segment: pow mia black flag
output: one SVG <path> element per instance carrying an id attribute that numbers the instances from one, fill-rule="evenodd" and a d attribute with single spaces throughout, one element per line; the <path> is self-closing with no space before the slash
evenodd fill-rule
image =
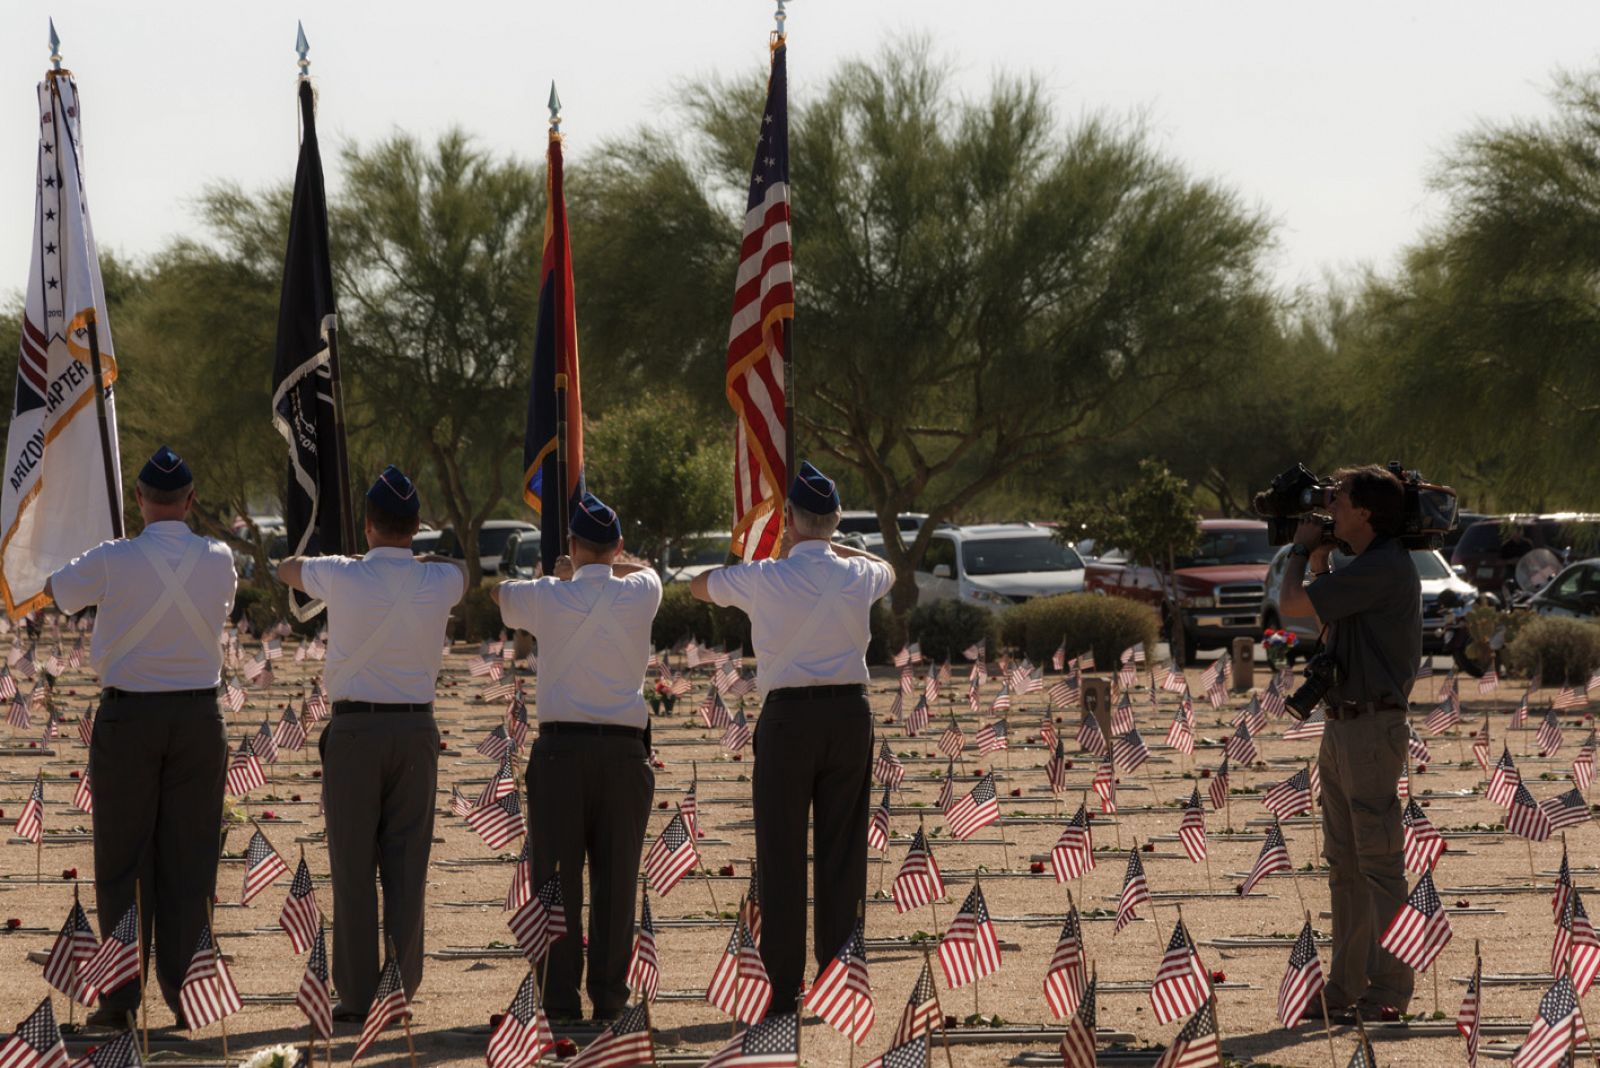
<path id="1" fill-rule="evenodd" d="M 345 464 L 343 419 L 339 404 L 335 303 L 329 251 L 327 209 L 315 124 L 313 91 L 308 79 L 302 77 L 298 87 L 302 135 L 294 189 L 276 342 L 274 373 L 273 422 L 288 444 L 288 473 L 284 498 L 287 535 L 290 555 L 334 555 L 354 551 Z M 306 620 L 320 611 L 323 605 L 291 589 L 291 606 L 298 618 Z"/>

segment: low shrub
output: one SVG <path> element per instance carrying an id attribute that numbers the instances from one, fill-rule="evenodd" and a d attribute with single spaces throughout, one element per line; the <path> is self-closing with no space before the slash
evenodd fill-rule
<path id="1" fill-rule="evenodd" d="M 995 613 L 980 606 L 951 598 L 920 604 L 912 611 L 909 621 L 910 639 L 918 643 L 924 656 L 931 662 L 939 662 L 946 659 L 959 660 L 962 652 L 975 643 L 984 642 L 993 650 L 998 639 L 999 623 Z"/>
<path id="2" fill-rule="evenodd" d="M 1509 665 L 1519 675 L 1530 676 L 1538 670 L 1546 686 L 1583 685 L 1600 664 L 1600 625 L 1564 617 L 1542 616 L 1524 622 L 1506 649 Z"/>
<path id="3" fill-rule="evenodd" d="M 454 640 L 469 642 L 479 642 L 497 637 L 504 627 L 499 608 L 493 601 L 490 594 L 491 585 L 481 585 L 467 591 L 463 600 L 452 610 L 451 631 Z"/>
<path id="4" fill-rule="evenodd" d="M 652 642 L 656 648 L 670 648 L 680 641 L 692 637 L 701 642 L 714 641 L 711 605 L 693 599 L 689 584 L 685 582 L 674 582 L 664 586 L 662 601 L 652 625 Z"/>
<path id="5" fill-rule="evenodd" d="M 1152 607 L 1127 599 L 1095 594 L 1066 594 L 1042 598 L 1036 598 L 1005 610 L 999 617 L 1000 641 L 1007 647 L 1021 653 L 1036 664 L 1046 663 L 1063 641 L 1070 657 L 1091 649 L 1098 665 L 1114 665 L 1123 650 L 1136 643 L 1144 643 L 1147 650 L 1153 650 L 1159 635 L 1159 613 Z"/>

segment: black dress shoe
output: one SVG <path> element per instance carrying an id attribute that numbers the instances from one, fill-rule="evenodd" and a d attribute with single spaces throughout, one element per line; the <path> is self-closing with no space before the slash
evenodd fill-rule
<path id="1" fill-rule="evenodd" d="M 133 1010 L 127 1009 L 117 1009 L 103 1005 L 87 1016 L 84 1023 L 85 1027 L 106 1028 L 120 1031 L 130 1029 L 129 1017 L 134 1015 Z"/>
<path id="2" fill-rule="evenodd" d="M 336 1006 L 332 1009 L 331 1016 L 332 1020 L 338 1022 L 364 1022 L 368 1011 L 341 1004 Z"/>

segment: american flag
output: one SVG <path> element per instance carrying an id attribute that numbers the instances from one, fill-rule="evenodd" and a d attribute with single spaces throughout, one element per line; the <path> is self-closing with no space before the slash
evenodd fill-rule
<path id="1" fill-rule="evenodd" d="M 1480 694 L 1491 694 L 1498 688 L 1499 680 L 1495 666 L 1492 662 L 1478 681 L 1478 690 Z"/>
<path id="2" fill-rule="evenodd" d="M 757 946 L 761 944 L 762 922 L 762 913 L 758 872 L 753 869 L 737 918 L 744 922 Z"/>
<path id="3" fill-rule="evenodd" d="M 1072 1019 L 1065 1030 L 1061 1044 L 1064 1068 L 1096 1068 L 1097 1010 L 1096 979 L 1091 977 Z"/>
<path id="4" fill-rule="evenodd" d="M 302 855 L 291 883 L 288 895 L 280 913 L 279 923 L 290 940 L 294 953 L 298 955 L 310 948 L 320 927 L 320 911 L 316 902 L 314 886 L 307 863 Z"/>
<path id="5" fill-rule="evenodd" d="M 1554 917 L 1559 921 L 1568 896 L 1572 891 L 1572 884 L 1570 866 L 1565 841 L 1563 837 L 1563 852 L 1556 879 L 1552 899 L 1552 908 Z"/>
<path id="6" fill-rule="evenodd" d="M 55 1018 L 50 998 L 48 994 L 33 1012 L 0 1047 L 0 1068 L 68 1068 L 69 1056 Z"/>
<path id="7" fill-rule="evenodd" d="M 760 1021 L 772 1001 L 773 991 L 758 948 L 744 922 L 738 920 L 723 953 L 719 958 L 706 992 L 706 1000 L 721 1011 L 739 1021 L 750 1024 Z"/>
<path id="8" fill-rule="evenodd" d="M 468 662 L 469 676 L 474 677 L 482 677 L 499 678 L 502 670 L 499 661 L 480 656 L 472 659 Z"/>
<path id="9" fill-rule="evenodd" d="M 1012 705 L 1010 686 L 1003 684 L 1001 689 L 991 704 L 990 709 L 991 713 L 1000 713 L 1009 711 Z M 972 711 L 977 712 L 976 707 Z"/>
<path id="10" fill-rule="evenodd" d="M 986 649 L 984 643 L 973 643 L 964 649 L 962 655 L 969 661 L 978 661 L 982 659 L 986 656 Z"/>
<path id="11" fill-rule="evenodd" d="M 939 944 L 937 954 L 949 988 L 956 989 L 996 972 L 1001 964 L 1001 954 L 995 931 L 980 886 L 975 883 Z"/>
<path id="12" fill-rule="evenodd" d="M 184 1019 L 190 1031 L 198 1030 L 240 1011 L 243 1003 L 226 965 L 213 941 L 210 923 L 203 925 L 198 944 L 189 964 L 180 991 L 179 999 Z"/>
<path id="13" fill-rule="evenodd" d="M 529 723 L 527 707 L 519 688 L 507 708 L 508 729 L 514 749 L 521 750 L 526 744 Z"/>
<path id="14" fill-rule="evenodd" d="M 1119 897 L 1113 935 L 1117 934 L 1137 917 L 1136 909 L 1141 905 L 1149 903 L 1151 899 L 1142 862 L 1139 857 L 1138 843 L 1136 841 L 1130 850 L 1123 886 Z"/>
<path id="15" fill-rule="evenodd" d="M 1276 678 L 1270 681 L 1260 697 L 1260 703 L 1263 710 L 1275 719 L 1280 718 L 1286 713 L 1287 709 L 1285 698 Z"/>
<path id="16" fill-rule="evenodd" d="M 260 829 L 256 829 L 248 843 L 245 855 L 245 872 L 241 904 L 247 905 L 268 886 L 279 877 L 288 873 L 287 867 Z"/>
<path id="17" fill-rule="evenodd" d="M 1051 686 L 1047 692 L 1047 698 L 1050 706 L 1066 709 L 1079 702 L 1081 690 L 1074 680 L 1068 679 L 1059 681 Z"/>
<path id="18" fill-rule="evenodd" d="M 1112 764 L 1102 761 L 1097 767 L 1095 776 L 1091 784 L 1094 791 L 1101 799 L 1100 809 L 1103 814 L 1113 814 L 1117 811 L 1116 792 L 1116 780 Z"/>
<path id="19" fill-rule="evenodd" d="M 1404 849 L 1405 867 L 1415 873 L 1429 872 L 1433 869 L 1439 857 L 1447 848 L 1445 839 L 1433 826 L 1416 800 L 1412 798 L 1408 800 L 1403 812 Z"/>
<path id="20" fill-rule="evenodd" d="M 1529 698 L 1535 687 L 1530 685 L 1529 690 L 1522 695 L 1517 706 L 1513 711 L 1511 724 L 1514 729 L 1523 726 L 1526 720 L 1529 709 Z"/>
<path id="21" fill-rule="evenodd" d="M 698 810 L 697 793 L 698 779 L 697 764 L 692 769 L 692 780 L 679 805 L 679 810 L 692 837 L 697 835 L 697 822 Z"/>
<path id="22" fill-rule="evenodd" d="M 1065 638 L 1052 655 L 1051 660 L 1052 670 L 1059 672 L 1064 671 L 1067 661 L 1066 642 Z"/>
<path id="23" fill-rule="evenodd" d="M 78 718 L 78 736 L 85 747 L 90 746 L 92 741 L 94 718 L 94 709 L 92 705 L 83 711 Z"/>
<path id="24" fill-rule="evenodd" d="M 1415 680 L 1430 679 L 1433 675 L 1433 662 L 1432 657 L 1426 655 L 1422 657 L 1415 675 Z"/>
<path id="25" fill-rule="evenodd" d="M 1279 819 L 1288 819 L 1312 809 L 1311 783 L 1308 769 L 1304 767 L 1289 778 L 1271 786 L 1262 797 L 1262 804 Z"/>
<path id="26" fill-rule="evenodd" d="M 1560 710 L 1581 707 L 1587 703 L 1587 698 L 1584 691 L 1571 686 L 1563 686 L 1552 702 L 1552 708 Z"/>
<path id="27" fill-rule="evenodd" d="M 1224 746 L 1225 753 L 1236 762 L 1246 765 L 1253 763 L 1259 755 L 1247 723 L 1240 722 L 1234 734 L 1229 737 Z"/>
<path id="28" fill-rule="evenodd" d="M 1064 828 L 1051 853 L 1052 870 L 1057 883 L 1063 883 L 1078 878 L 1095 866 L 1092 831 L 1086 806 L 1080 802 L 1080 807 Z"/>
<path id="29" fill-rule="evenodd" d="M 16 697 L 18 692 L 15 681 L 8 667 L 0 667 L 0 700 L 10 700 Z"/>
<path id="30" fill-rule="evenodd" d="M 1211 996 L 1210 975 L 1201 962 L 1194 944 L 1180 916 L 1175 926 L 1150 992 L 1152 1007 L 1159 1022 L 1167 1023 L 1192 1013 Z"/>
<path id="31" fill-rule="evenodd" d="M 1067 763 L 1064 746 L 1060 740 L 1056 739 L 1053 744 L 1054 751 L 1046 765 L 1047 780 L 1053 794 L 1062 794 L 1066 788 L 1066 777 Z"/>
<path id="32" fill-rule="evenodd" d="M 1593 780 L 1596 750 L 1596 734 L 1592 729 L 1572 764 L 1572 775 L 1579 791 L 1586 791 Z"/>
<path id="33" fill-rule="evenodd" d="M 893 899 L 898 913 L 903 913 L 944 897 L 946 891 L 941 873 L 923 830 L 920 826 L 911 839 L 908 852 L 892 884 Z"/>
<path id="34" fill-rule="evenodd" d="M 329 706 L 319 680 L 312 680 L 310 695 L 303 706 L 309 722 L 318 722 L 322 719 L 327 717 Z"/>
<path id="35" fill-rule="evenodd" d="M 936 804 L 940 811 L 947 816 L 954 798 L 953 760 L 948 760 L 947 765 L 947 771 L 941 782 L 940 789 L 936 799 Z"/>
<path id="36" fill-rule="evenodd" d="M 1325 731 L 1326 717 L 1323 707 L 1319 705 L 1310 716 L 1292 725 L 1283 735 L 1284 740 L 1303 740 L 1320 739 Z"/>
<path id="37" fill-rule="evenodd" d="M 1563 973 L 1541 998 L 1537 1015 L 1523 1044 L 1511 1061 L 1514 1068 L 1560 1068 L 1570 1063 L 1569 1052 L 1575 1052 L 1576 1045 L 1587 1041 L 1588 1035 L 1575 989 L 1570 978 Z"/>
<path id="38" fill-rule="evenodd" d="M 880 747 L 874 767 L 873 775 L 876 780 L 887 787 L 898 787 L 904 779 L 905 772 L 904 765 L 890 747 L 888 741 L 884 740 Z"/>
<path id="39" fill-rule="evenodd" d="M 1580 792 L 1574 788 L 1540 803 L 1540 807 L 1550 824 L 1552 831 L 1559 830 L 1587 821 L 1590 817 L 1587 803 Z"/>
<path id="40" fill-rule="evenodd" d="M 1541 757 L 1549 757 L 1561 748 L 1563 740 L 1561 725 L 1554 707 L 1547 712 L 1541 722 L 1536 734 L 1536 740 Z"/>
<path id="41" fill-rule="evenodd" d="M 1116 765 L 1125 773 L 1131 773 L 1146 762 L 1149 758 L 1150 753 L 1137 729 L 1131 729 L 1125 733 L 1118 735 L 1113 742 L 1113 758 Z"/>
<path id="42" fill-rule="evenodd" d="M 141 1068 L 144 1062 L 140 1054 L 140 1046 L 136 1034 L 130 1029 L 90 1049 L 85 1056 L 72 1062 L 69 1068 Z"/>
<path id="43" fill-rule="evenodd" d="M 1241 896 L 1249 894 L 1261 879 L 1277 872 L 1293 870 L 1280 824 L 1275 818 L 1251 871 L 1238 891 Z"/>
<path id="44" fill-rule="evenodd" d="M 1294 1027 L 1304 1017 L 1311 1002 L 1325 987 L 1324 975 L 1316 949 L 1313 930 L 1309 918 L 1304 924 L 1295 942 L 1278 992 L 1277 1007 L 1278 1017 L 1284 1027 Z"/>
<path id="45" fill-rule="evenodd" d="M 305 729 L 300 719 L 295 713 L 291 705 L 286 705 L 282 716 L 274 734 L 274 740 L 277 748 L 298 751 L 303 749 L 307 740 Z"/>
<path id="46" fill-rule="evenodd" d="M 782 500 L 792 474 L 785 466 L 787 436 L 793 430 L 785 425 L 785 374 L 787 325 L 794 313 L 789 206 L 786 47 L 781 41 L 773 48 L 767 100 L 753 168 L 743 230 L 727 356 L 726 393 L 737 417 L 732 552 L 746 561 L 770 557 L 776 549 L 781 531 Z"/>
<path id="47" fill-rule="evenodd" d="M 504 700 L 513 696 L 515 692 L 515 683 L 513 679 L 496 677 L 498 681 L 493 681 L 483 687 L 479 694 L 479 699 L 484 703 L 492 703 Z M 500 665 L 496 664 L 497 671 Z"/>
<path id="48" fill-rule="evenodd" d="M 497 725 L 480 740 L 475 747 L 475 752 L 496 760 L 500 760 L 511 750 L 512 744 L 504 723 Z"/>
<path id="49" fill-rule="evenodd" d="M 1166 691 L 1181 694 L 1189 688 L 1184 672 L 1174 663 L 1170 662 L 1164 666 L 1160 683 L 1160 688 Z"/>
<path id="50" fill-rule="evenodd" d="M 925 959 L 917 981 L 913 988 L 899 1022 L 893 1041 L 895 1045 L 901 1045 L 921 1035 L 931 1034 L 936 1026 L 943 1027 L 943 1021 L 930 964 Z"/>
<path id="51" fill-rule="evenodd" d="M 1056 1018 L 1066 1018 L 1074 1014 L 1083 996 L 1087 980 L 1081 924 L 1075 904 L 1070 906 L 1044 981 L 1044 993 L 1047 1004 Z"/>
<path id="52" fill-rule="evenodd" d="M 1481 771 L 1487 774 L 1490 770 L 1490 758 L 1489 718 L 1486 712 L 1484 726 L 1480 731 L 1475 732 L 1471 748 L 1474 759 Z"/>
<path id="53" fill-rule="evenodd" d="M 1565 969 L 1569 970 L 1578 996 L 1584 996 L 1600 970 L 1600 941 L 1582 903 L 1580 893 L 1574 888 L 1568 896 L 1557 924 L 1551 954 L 1551 972 L 1558 975 Z"/>
<path id="54" fill-rule="evenodd" d="M 868 833 L 868 846 L 881 852 L 886 851 L 888 846 L 890 833 L 890 805 L 889 788 L 886 784 L 880 804 L 874 809 L 869 820 Z"/>
<path id="55" fill-rule="evenodd" d="M 1174 1041 L 1156 1063 L 1155 1068 L 1220 1068 L 1222 1063 L 1214 1000 L 1209 998 L 1182 1028 Z"/>
<path id="56" fill-rule="evenodd" d="M 410 1012 L 397 961 L 391 956 L 384 965 L 355 1050 L 352 1059 L 352 1064 L 358 1060 L 388 1026 L 395 1022 L 410 1017 Z"/>
<path id="57" fill-rule="evenodd" d="M 866 1063 L 863 1068 L 923 1068 L 930 1063 L 929 1040 L 925 1035 L 902 1043 L 896 1044 L 879 1057 Z"/>
<path id="58" fill-rule="evenodd" d="M 1253 695 L 1249 701 L 1238 713 L 1231 723 L 1236 726 L 1242 723 L 1248 726 L 1249 733 L 1253 736 L 1264 732 L 1267 722 L 1266 716 L 1257 697 Z"/>
<path id="59" fill-rule="evenodd" d="M 1194 735 L 1188 719 L 1181 710 L 1174 716 L 1166 737 L 1166 745 L 1186 755 L 1192 755 L 1194 748 Z"/>
<path id="60" fill-rule="evenodd" d="M 916 686 L 916 681 L 915 674 L 908 666 L 901 671 L 899 678 L 899 692 L 902 697 L 915 692 Z"/>
<path id="61" fill-rule="evenodd" d="M 909 737 L 915 737 L 928 727 L 930 720 L 930 713 L 929 702 L 926 697 L 918 699 L 911 712 L 904 721 L 904 734 Z"/>
<path id="62" fill-rule="evenodd" d="M 81 967 L 93 958 L 98 948 L 98 941 L 76 896 L 73 906 L 62 926 L 45 962 L 43 976 L 49 985 L 67 996 L 84 1003 L 84 994 L 79 977 Z"/>
<path id="63" fill-rule="evenodd" d="M 261 649 L 261 655 L 266 660 L 280 659 L 283 654 L 280 638 L 263 638 Z"/>
<path id="64" fill-rule="evenodd" d="M 1431 753 L 1425 740 L 1408 723 L 1408 739 L 1407 746 L 1410 759 L 1419 764 L 1426 764 L 1432 762 Z"/>
<path id="65" fill-rule="evenodd" d="M 714 1054 L 703 1068 L 795 1068 L 799 1062 L 799 1023 L 796 1014 L 784 1014 L 765 1019 L 747 1029 Z M 899 1064 L 886 1064 L 883 1068 L 900 1068 Z M 925 1045 L 921 1054 L 925 1061 L 927 1055 Z M 575 1060 L 572 1068 L 580 1068 Z"/>
<path id="66" fill-rule="evenodd" d="M 516 790 L 515 771 L 512 759 L 512 753 L 508 751 L 501 758 L 501 762 L 496 774 L 488 780 L 477 798 L 460 815 L 468 815 L 472 810 L 493 804 Z"/>
<path id="67" fill-rule="evenodd" d="M 1186 854 L 1192 863 L 1199 863 L 1206 859 L 1208 849 L 1205 822 L 1204 808 L 1196 786 L 1193 790 L 1191 797 L 1185 805 L 1182 819 L 1179 830 L 1179 838 Z"/>
<path id="68" fill-rule="evenodd" d="M 7 713 L 7 724 L 18 730 L 28 730 L 31 726 L 30 703 L 28 698 L 18 695 L 12 700 Z"/>
<path id="69" fill-rule="evenodd" d="M 707 695 L 698 708 L 697 711 L 704 725 L 708 729 L 726 728 L 731 718 L 721 695 L 714 686 L 708 691 Z"/>
<path id="70" fill-rule="evenodd" d="M 325 929 L 319 921 L 307 965 L 295 997 L 295 1004 L 306 1016 L 313 1032 L 320 1038 L 327 1039 L 332 1035 L 332 1011 Z"/>
<path id="71" fill-rule="evenodd" d="M 1380 945 L 1416 971 L 1425 971 L 1453 936 L 1448 917 L 1430 873 L 1425 872 L 1420 877 L 1405 903 L 1390 922 L 1380 939 Z"/>
<path id="72" fill-rule="evenodd" d="M 1130 689 L 1135 685 L 1137 678 L 1137 671 L 1133 664 L 1125 662 L 1119 667 L 1116 678 L 1116 687 L 1124 691 Z"/>
<path id="73" fill-rule="evenodd" d="M 661 896 L 665 896 L 683 876 L 694 869 L 699 859 L 691 836 L 680 812 L 666 825 L 646 856 L 644 866 L 650 886 Z"/>
<path id="74" fill-rule="evenodd" d="M 1503 745 L 1502 755 L 1496 763 L 1486 789 L 1486 796 L 1489 801 L 1502 807 L 1509 806 L 1521 781 L 1519 772 L 1509 751 L 1508 745 Z"/>
<path id="75" fill-rule="evenodd" d="M 1077 737 L 1078 744 L 1083 752 L 1099 757 L 1107 756 L 1108 750 L 1104 735 L 1095 717 L 1085 710 L 1081 717 Z"/>
<path id="76" fill-rule="evenodd" d="M 983 827 L 998 821 L 1000 817 L 993 771 L 989 771 L 973 788 L 967 795 L 953 804 L 946 815 L 946 822 L 953 836 L 959 839 L 966 839 Z"/>
<path id="77" fill-rule="evenodd" d="M 266 659 L 257 657 L 244 663 L 241 669 L 247 681 L 253 684 L 266 685 L 270 683 L 272 674 Z"/>
<path id="78" fill-rule="evenodd" d="M 226 774 L 226 793 L 234 797 L 242 797 L 252 789 L 265 784 L 265 777 L 261 763 L 250 745 L 250 739 L 244 738 L 235 754 Z"/>
<path id="79" fill-rule="evenodd" d="M 1535 802 L 1525 783 L 1518 783 L 1506 813 L 1505 826 L 1510 833 L 1537 842 L 1548 840 L 1552 830 L 1549 818 Z"/>
<path id="80" fill-rule="evenodd" d="M 1135 721 L 1133 710 L 1128 694 L 1124 692 L 1114 707 L 1110 724 L 1111 734 L 1114 736 L 1134 729 Z"/>
<path id="81" fill-rule="evenodd" d="M 952 712 L 949 726 L 942 732 L 938 740 L 937 749 L 943 754 L 952 759 L 959 755 L 964 745 L 965 737 Z"/>
<path id="82" fill-rule="evenodd" d="M 549 876 L 507 922 L 523 953 L 531 964 L 535 964 L 548 953 L 550 947 L 568 933 L 568 919 L 558 872 Z"/>
<path id="83" fill-rule="evenodd" d="M 1424 728 L 1434 735 L 1440 735 L 1461 722 L 1460 706 L 1452 696 L 1446 695 L 1445 699 L 1430 712 L 1424 722 Z"/>
<path id="84" fill-rule="evenodd" d="M 1229 758 L 1225 751 L 1222 762 L 1217 770 L 1211 777 L 1208 787 L 1208 795 L 1213 811 L 1221 810 L 1227 802 L 1229 794 Z"/>
<path id="85" fill-rule="evenodd" d="M 28 798 L 15 824 L 15 834 L 36 845 L 41 843 L 43 830 L 42 811 L 43 802 L 42 771 L 37 773 Z"/>
<path id="86" fill-rule="evenodd" d="M 858 1046 L 864 1043 L 875 1021 L 875 1012 L 866 959 L 863 920 L 858 918 L 850 936 L 819 974 L 807 993 L 804 1002 L 806 1007 Z"/>
<path id="87" fill-rule="evenodd" d="M 1002 750 L 1008 748 L 1008 725 L 1005 719 L 1001 718 L 983 726 L 976 735 L 976 741 L 980 755 Z"/>
<path id="88" fill-rule="evenodd" d="M 1467 1068 L 1476 1068 L 1480 1034 L 1480 990 L 1482 983 L 1482 964 L 1481 957 L 1476 957 L 1474 970 L 1456 1018 L 1456 1028 L 1466 1038 Z"/>
<path id="89" fill-rule="evenodd" d="M 464 818 L 491 851 L 498 851 L 520 836 L 525 834 L 526 828 L 517 792 L 513 790 L 494 803 L 476 808 Z"/>
<path id="90" fill-rule="evenodd" d="M 741 707 L 732 711 L 720 740 L 721 747 L 731 752 L 740 752 L 749 742 L 751 736 L 747 719 Z"/>
<path id="91" fill-rule="evenodd" d="M 654 925 L 647 894 L 642 895 L 639 927 L 630 957 L 626 980 L 627 985 L 641 1000 L 653 1002 L 657 995 L 659 983 L 659 968 Z"/>
<path id="92" fill-rule="evenodd" d="M 79 977 L 84 989 L 83 1004 L 92 1004 L 100 993 L 112 992 L 139 975 L 140 968 L 138 916 L 135 905 L 131 904 L 110 935 L 103 941 L 93 957 L 81 967 Z"/>
<path id="93" fill-rule="evenodd" d="M 535 977 L 530 969 L 525 976 L 507 1010 L 491 1034 L 486 1053 L 488 1068 L 527 1068 L 555 1048 L 555 1039 L 547 1017 L 539 1001 Z"/>
<path id="94" fill-rule="evenodd" d="M 923 694 L 920 699 L 930 704 L 936 702 L 940 691 L 940 684 L 935 672 L 929 669 L 924 678 Z"/>

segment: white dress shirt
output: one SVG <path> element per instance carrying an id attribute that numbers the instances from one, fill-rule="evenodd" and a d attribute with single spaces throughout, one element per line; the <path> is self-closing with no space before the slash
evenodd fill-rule
<path id="1" fill-rule="evenodd" d="M 765 560 L 723 568 L 709 573 L 706 590 L 714 603 L 741 609 L 750 616 L 759 690 L 763 695 L 778 688 L 867 682 L 866 643 L 853 637 L 852 627 L 840 625 L 842 617 L 859 621 L 859 634 L 868 634 L 871 605 L 891 590 L 895 572 L 886 562 L 868 557 L 841 557 L 833 553 L 829 542 L 806 539 L 794 545 L 786 559 Z M 838 580 L 831 572 L 846 570 L 845 580 L 831 607 L 832 616 L 813 628 L 801 645 L 794 642 L 825 584 Z"/>
<path id="2" fill-rule="evenodd" d="M 301 582 L 306 592 L 327 603 L 329 639 L 326 660 L 329 699 L 389 703 L 427 703 L 433 701 L 450 611 L 463 595 L 465 579 L 461 569 L 453 564 L 418 562 L 409 548 L 379 547 L 359 558 L 335 556 L 306 559 L 301 566 Z M 347 679 L 342 668 L 384 621 L 394 603 L 389 591 L 400 576 L 397 568 L 422 568 L 421 581 L 409 603 L 396 607 L 397 619 L 380 649 Z"/>
<path id="3" fill-rule="evenodd" d="M 641 691 L 651 649 L 651 626 L 662 599 L 661 579 L 648 568 L 617 578 L 608 564 L 591 564 L 578 568 L 569 582 L 549 576 L 531 581 L 508 581 L 499 585 L 501 614 L 507 626 L 529 631 L 537 638 L 539 656 L 536 707 L 538 722 L 581 722 L 645 728 L 649 717 Z M 601 598 L 616 591 L 607 613 L 609 618 L 583 639 L 583 647 L 567 655 L 562 651 Z"/>
<path id="4" fill-rule="evenodd" d="M 183 521 L 152 522 L 134 539 L 106 541 L 69 562 L 52 576 L 51 585 L 57 607 L 70 614 L 98 604 L 90 652 L 91 665 L 104 686 L 139 692 L 152 692 L 201 689 L 219 685 L 222 660 L 219 636 L 233 605 L 236 583 L 231 551 L 219 542 L 194 535 Z M 165 585 L 136 541 L 154 548 L 169 568 L 177 569 L 193 544 L 200 543 L 199 558 L 181 585 L 211 636 L 203 642 L 178 605 L 170 602 L 142 638 L 112 664 L 107 657 L 122 635 L 139 625 L 165 593 Z"/>

